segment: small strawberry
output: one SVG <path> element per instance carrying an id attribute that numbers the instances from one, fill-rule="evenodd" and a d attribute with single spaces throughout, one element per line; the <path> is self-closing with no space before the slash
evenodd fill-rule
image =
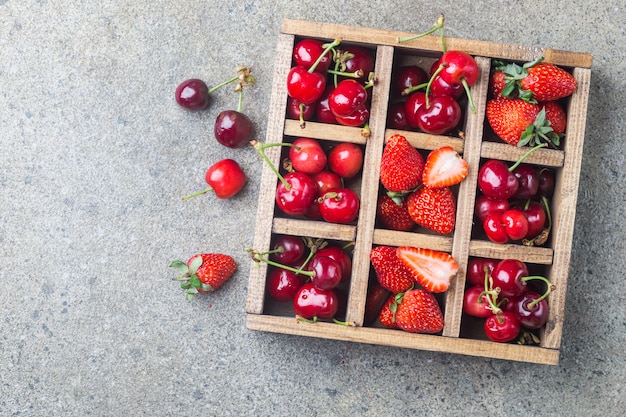
<path id="1" fill-rule="evenodd" d="M 406 199 L 402 198 L 393 198 L 385 194 L 384 194 L 379 197 L 377 204 L 377 215 L 382 225 L 392 230 L 401 231 L 407 231 L 411 229 L 415 226 L 415 222 L 411 218 L 408 211 L 408 205 Z"/>
<path id="2" fill-rule="evenodd" d="M 402 193 L 410 191 L 416 188 L 421 184 L 424 165 L 424 160 L 422 156 L 407 140 L 404 136 L 396 134 L 390 137 L 387 141 L 383 153 L 381 162 L 380 177 L 381 182 L 388 191 L 396 193 Z"/>
<path id="3" fill-rule="evenodd" d="M 450 146 L 444 146 L 430 152 L 426 160 L 422 180 L 424 186 L 431 188 L 442 188 L 451 186 L 460 183 L 468 174 L 468 163 Z"/>
<path id="4" fill-rule="evenodd" d="M 491 97 L 496 98 L 500 97 L 502 92 L 505 87 L 506 83 L 506 76 L 503 70 L 496 70 L 491 74 L 490 81 L 490 85 Z"/>
<path id="5" fill-rule="evenodd" d="M 444 324 L 444 318 L 439 305 L 433 294 L 423 289 L 413 289 L 404 293 L 397 305 L 395 315 L 395 324 L 401 329 L 408 332 L 417 333 L 437 333 L 443 330 Z"/>
<path id="6" fill-rule="evenodd" d="M 406 246 L 398 247 L 396 251 L 398 257 L 402 262 L 411 272 L 415 280 L 422 286 L 429 291 L 437 293 L 444 292 L 448 289 L 452 278 L 457 274 L 459 268 L 455 259 L 449 253 L 429 249 Z"/>
<path id="7" fill-rule="evenodd" d="M 488 100 L 486 110 L 487 120 L 492 129 L 497 136 L 504 141 L 514 146 L 522 147 L 528 145 L 535 146 L 544 142 L 550 144 L 557 146 L 560 144 L 560 138 L 550 125 L 545 116 L 545 112 L 539 104 L 530 103 L 519 98 L 508 99 L 504 98 Z"/>
<path id="8" fill-rule="evenodd" d="M 381 286 L 395 294 L 405 291 L 413 286 L 415 282 L 411 272 L 400 260 L 397 256 L 395 247 L 387 246 L 377 246 L 372 249 L 370 253 L 370 259 L 373 267 L 376 273 L 377 279 Z"/>
<path id="9" fill-rule="evenodd" d="M 550 125 L 556 134 L 561 135 L 565 133 L 567 122 L 567 117 L 565 112 L 561 104 L 557 101 L 548 101 L 539 104 L 545 108 L 546 118 L 550 123 Z"/>
<path id="10" fill-rule="evenodd" d="M 444 188 L 434 189 L 424 187 L 410 194 L 407 199 L 409 213 L 414 222 L 423 227 L 441 234 L 449 234 L 454 230 L 455 224 L 456 202 L 455 198 L 450 188 Z"/>
<path id="11" fill-rule="evenodd" d="M 390 295 L 380 311 L 378 317 L 379 322 L 385 327 L 393 329 L 398 328 L 395 315 L 397 307 L 396 295 Z"/>
<path id="12" fill-rule="evenodd" d="M 169 266 L 179 271 L 182 275 L 172 280 L 181 281 L 181 288 L 185 289 L 187 294 L 187 299 L 191 299 L 195 294 L 214 291 L 222 285 L 233 274 L 237 267 L 233 258 L 225 254 L 205 253 L 192 256 L 186 263 L 179 260 L 174 260 Z"/>
<path id="13" fill-rule="evenodd" d="M 573 76 L 562 68 L 550 63 L 543 62 L 544 57 L 540 58 L 534 61 L 528 62 L 521 66 L 515 63 L 507 63 L 497 62 L 490 83 L 493 91 L 500 91 L 500 95 L 495 93 L 494 97 L 520 98 L 533 103 L 556 100 L 570 95 L 577 89 L 577 82 Z"/>

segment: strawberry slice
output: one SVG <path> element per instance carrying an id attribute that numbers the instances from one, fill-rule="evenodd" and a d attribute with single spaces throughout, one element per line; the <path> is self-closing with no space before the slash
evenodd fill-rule
<path id="1" fill-rule="evenodd" d="M 449 287 L 451 279 L 458 273 L 458 265 L 455 259 L 449 253 L 429 249 L 406 246 L 398 247 L 396 252 L 398 257 L 402 262 L 411 272 L 418 283 L 426 289 L 434 293 L 438 293 L 445 292 Z"/>
<path id="2" fill-rule="evenodd" d="M 443 188 L 458 184 L 465 179 L 468 174 L 468 164 L 451 146 L 444 146 L 430 152 L 425 163 L 422 181 L 425 186 L 431 188 Z"/>

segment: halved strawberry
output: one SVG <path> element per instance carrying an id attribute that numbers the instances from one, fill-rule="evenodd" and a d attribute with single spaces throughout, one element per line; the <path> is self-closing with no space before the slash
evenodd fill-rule
<path id="1" fill-rule="evenodd" d="M 460 183 L 468 174 L 469 169 L 468 164 L 451 146 L 444 146 L 430 152 L 426 160 L 422 180 L 423 184 L 427 187 L 432 188 L 439 188 L 448 187 Z"/>
<path id="2" fill-rule="evenodd" d="M 411 271 L 401 262 L 396 253 L 396 247 L 386 246 L 377 246 L 372 249 L 370 253 L 370 259 L 376 273 L 377 278 L 380 285 L 395 294 L 405 291 L 413 286 L 415 282 Z"/>
<path id="3" fill-rule="evenodd" d="M 433 294 L 422 289 L 416 289 L 405 292 L 401 297 L 396 297 L 397 305 L 395 313 L 395 324 L 401 329 L 408 332 L 417 333 L 437 333 L 443 330 L 444 324 L 444 318 L 438 303 Z"/>
<path id="4" fill-rule="evenodd" d="M 410 194 L 407 199 L 409 213 L 414 222 L 423 227 L 441 234 L 448 234 L 452 232 L 455 226 L 456 206 L 456 199 L 449 187 L 436 189 L 424 187 Z"/>
<path id="5" fill-rule="evenodd" d="M 402 262 L 411 272 L 415 280 L 426 289 L 436 293 L 445 292 L 449 287 L 451 280 L 458 272 L 458 264 L 454 258 L 448 253 L 424 248 L 419 248 L 408 246 L 398 247 L 396 251 L 398 257 Z"/>
<path id="6" fill-rule="evenodd" d="M 424 160 L 421 154 L 407 141 L 406 137 L 397 134 L 392 136 L 387 141 L 383 153 L 381 161 L 380 178 L 382 184 L 388 191 L 396 193 L 402 193 L 410 191 L 416 188 L 421 184 L 424 165 Z"/>

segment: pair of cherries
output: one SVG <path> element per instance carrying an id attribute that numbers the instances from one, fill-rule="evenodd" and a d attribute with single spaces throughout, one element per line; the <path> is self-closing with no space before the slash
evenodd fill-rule
<path id="1" fill-rule="evenodd" d="M 548 279 L 542 276 L 530 275 L 526 264 L 516 259 L 506 259 L 499 261 L 493 259 L 479 258 L 473 258 L 468 262 L 467 279 L 469 286 L 464 293 L 463 310 L 467 315 L 485 319 L 484 330 L 487 337 L 491 340 L 497 342 L 508 342 L 516 339 L 522 329 L 535 330 L 544 326 L 549 314 L 548 295 L 555 289 Z M 529 289 L 528 283 L 537 279 L 545 284 L 546 290 L 542 293 Z"/>
<path id="2" fill-rule="evenodd" d="M 341 124 L 348 126 L 364 126 L 369 118 L 369 95 L 367 91 L 374 83 L 373 75 L 374 60 L 370 51 L 362 47 L 350 45 L 338 50 L 340 39 L 326 45 L 319 40 L 306 38 L 300 41 L 295 46 L 293 52 L 294 65 L 289 72 L 287 78 L 287 90 L 289 97 L 287 110 L 290 118 L 300 120 L 303 128 L 306 120 L 316 120 L 323 123 Z"/>
<path id="3" fill-rule="evenodd" d="M 550 215 L 548 199 L 553 194 L 555 182 L 554 173 L 551 169 L 521 163 L 525 158 L 537 149 L 546 146 L 543 144 L 529 150 L 515 163 L 509 167 L 504 161 L 493 159 L 487 161 L 481 165 L 478 175 L 478 187 L 482 193 L 476 198 L 475 213 L 487 236 L 492 241 L 498 243 L 506 243 L 510 240 L 516 241 L 523 240 L 529 244 L 544 244 L 547 237 L 544 233 L 549 233 L 550 225 Z M 511 201 L 519 201 L 520 205 L 513 205 Z"/>
<path id="4" fill-rule="evenodd" d="M 474 107 L 469 88 L 477 81 L 480 74 L 479 68 L 473 57 L 462 51 L 452 50 L 446 52 L 436 61 L 432 65 L 428 74 L 421 68 L 415 65 L 408 65 L 395 68 L 392 75 L 391 93 L 397 100 L 390 106 L 387 119 L 389 128 L 404 130 L 419 130 L 426 133 L 439 135 L 448 133 L 458 125 L 462 117 L 462 109 L 458 101 L 466 90 L 473 112 Z"/>
<path id="5" fill-rule="evenodd" d="M 242 101 L 243 87 L 253 85 L 255 80 L 251 74 L 252 68 L 241 66 L 236 69 L 237 75 L 211 88 L 202 80 L 196 78 L 188 79 L 179 84 L 175 91 L 175 100 L 182 108 L 192 111 L 197 111 L 207 109 L 210 103 L 210 95 L 222 87 L 232 84 L 236 84 L 235 90 L 239 95 L 238 105 L 236 110 L 231 109 L 225 110 L 219 113 L 214 124 L 214 135 L 216 140 L 224 146 L 231 148 L 241 148 L 251 140 L 253 133 L 253 124 L 250 118 L 242 112 Z"/>

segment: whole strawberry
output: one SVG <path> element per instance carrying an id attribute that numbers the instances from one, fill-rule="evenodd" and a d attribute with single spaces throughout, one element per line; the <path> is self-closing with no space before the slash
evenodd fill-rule
<path id="1" fill-rule="evenodd" d="M 390 295 L 380 311 L 378 317 L 379 322 L 384 326 L 388 328 L 394 329 L 398 328 L 396 321 L 396 313 L 397 303 L 396 298 L 398 295 L 393 294 Z"/>
<path id="2" fill-rule="evenodd" d="M 220 287 L 224 282 L 228 280 L 235 271 L 237 266 L 233 258 L 225 254 L 209 253 L 195 254 L 186 262 L 175 260 L 169 265 L 180 272 L 181 276 L 172 279 L 181 282 L 181 288 L 186 289 L 187 299 L 191 299 L 195 294 L 214 291 Z"/>
<path id="3" fill-rule="evenodd" d="M 538 104 L 528 102 L 520 98 L 500 98 L 489 100 L 486 107 L 486 115 L 488 123 L 496 135 L 505 142 L 511 145 L 520 147 L 529 145 L 534 146 L 545 142 L 546 143 L 556 146 L 560 145 L 560 138 L 550 125 L 546 118 L 546 113 L 543 107 Z"/>
<path id="4" fill-rule="evenodd" d="M 377 204 L 377 216 L 382 225 L 392 230 L 401 231 L 408 231 L 414 227 L 415 223 L 410 216 L 408 210 L 408 205 L 406 199 L 402 198 L 393 198 L 385 194 L 384 194 L 379 197 Z"/>
<path id="5" fill-rule="evenodd" d="M 384 187 L 389 191 L 395 193 L 405 193 L 415 189 L 421 184 L 424 165 L 424 159 L 420 153 L 410 144 L 404 136 L 397 134 L 390 137 L 387 141 L 383 153 L 381 162 L 380 179 Z"/>
<path id="6" fill-rule="evenodd" d="M 450 233 L 454 230 L 456 214 L 456 199 L 450 188 L 446 187 L 442 188 L 430 188 L 424 187 L 408 195 L 407 201 L 409 214 L 415 223 L 423 227 L 445 235 Z"/>
<path id="7" fill-rule="evenodd" d="M 438 303 L 433 294 L 423 289 L 408 290 L 400 299 L 396 307 L 395 322 L 399 328 L 408 332 L 417 333 L 427 333 L 431 334 L 441 332 L 444 326 L 444 318 Z"/>
<path id="8" fill-rule="evenodd" d="M 557 101 L 547 101 L 539 104 L 545 109 L 546 118 L 550 123 L 551 127 L 556 134 L 561 135 L 565 132 L 567 124 L 567 117 L 562 105 Z"/>
<path id="9" fill-rule="evenodd" d="M 395 247 L 387 246 L 377 246 L 372 249 L 370 253 L 370 259 L 376 274 L 377 279 L 380 285 L 395 294 L 405 291 L 413 286 L 415 281 L 411 272 L 400 260 L 397 256 Z"/>

